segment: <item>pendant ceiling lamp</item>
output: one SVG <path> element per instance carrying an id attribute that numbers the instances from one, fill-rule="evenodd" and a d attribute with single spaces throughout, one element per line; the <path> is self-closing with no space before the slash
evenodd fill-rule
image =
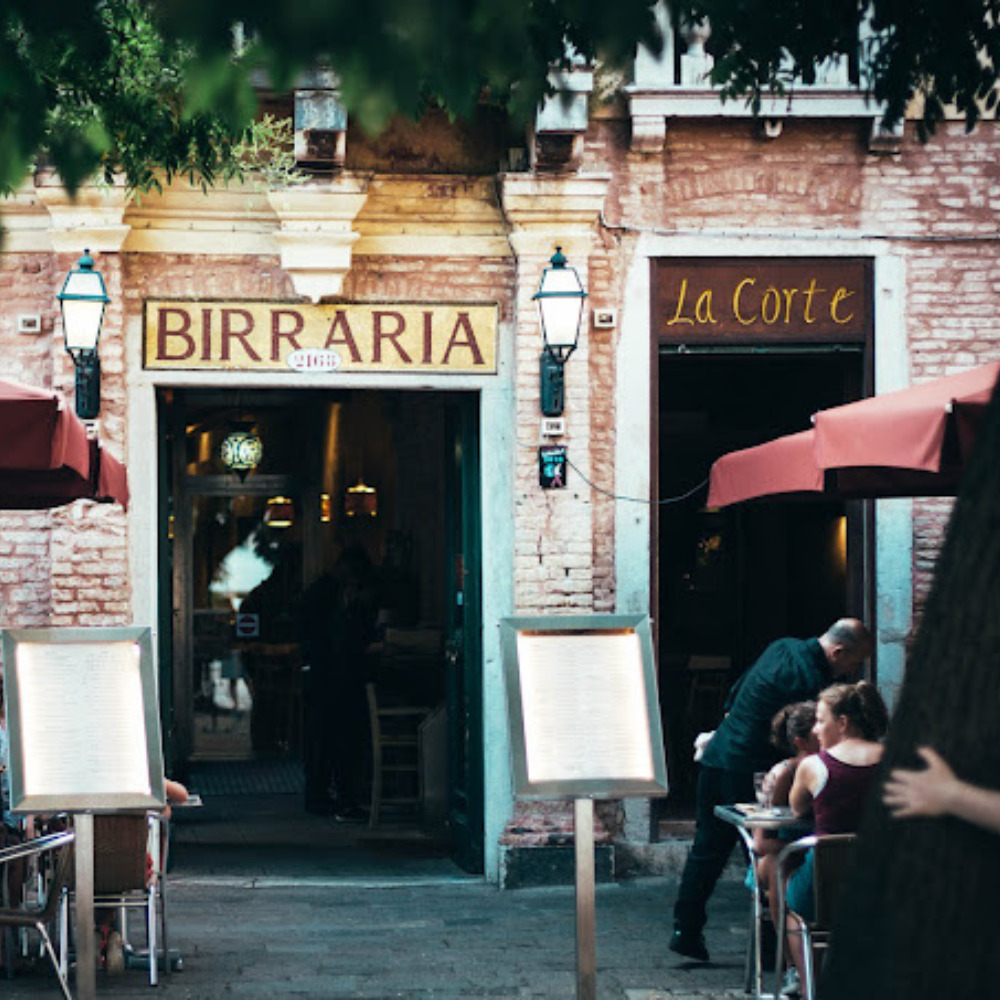
<path id="1" fill-rule="evenodd" d="M 277 529 L 290 528 L 294 522 L 294 504 L 291 498 L 284 496 L 275 496 L 268 499 L 264 515 L 264 521 L 269 527 Z"/>
<path id="2" fill-rule="evenodd" d="M 260 463 L 263 453 L 262 441 L 250 424 L 241 424 L 228 434 L 222 442 L 220 449 L 220 458 L 227 471 L 235 473 L 243 481 Z"/>
<path id="3" fill-rule="evenodd" d="M 345 503 L 344 512 L 346 517 L 364 517 L 375 518 L 377 514 L 377 488 L 367 485 L 360 479 L 355 486 L 348 488 L 345 497 Z"/>

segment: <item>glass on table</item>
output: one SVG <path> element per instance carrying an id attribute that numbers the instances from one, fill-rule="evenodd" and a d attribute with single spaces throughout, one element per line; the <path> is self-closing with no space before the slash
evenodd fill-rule
<path id="1" fill-rule="evenodd" d="M 771 804 L 771 798 L 770 789 L 766 787 L 766 780 L 769 773 L 765 771 L 754 772 L 753 778 L 755 794 L 758 804 L 764 807 L 769 807 Z"/>

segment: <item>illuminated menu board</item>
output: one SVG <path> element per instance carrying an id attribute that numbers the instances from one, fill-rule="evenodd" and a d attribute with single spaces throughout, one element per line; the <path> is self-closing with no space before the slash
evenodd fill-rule
<path id="1" fill-rule="evenodd" d="M 11 807 L 18 812 L 119 810 L 155 807 L 164 805 L 163 766 L 159 721 L 149 630 L 143 628 L 4 630 L 2 643 L 10 748 Z"/>
<path id="2" fill-rule="evenodd" d="M 506 619 L 501 623 L 515 789 L 520 797 L 551 798 L 653 796 L 667 793 L 667 779 L 648 617 L 595 615 Z"/>

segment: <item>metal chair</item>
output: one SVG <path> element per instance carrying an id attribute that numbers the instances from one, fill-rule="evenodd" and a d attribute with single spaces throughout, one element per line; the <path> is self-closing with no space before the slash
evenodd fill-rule
<path id="1" fill-rule="evenodd" d="M 48 852 L 59 852 L 54 856 L 52 875 L 44 887 L 44 892 L 35 902 L 17 906 L 0 906 L 0 927 L 13 929 L 26 928 L 37 931 L 55 971 L 66 1000 L 72 1000 L 66 975 L 67 917 L 67 889 L 70 879 L 75 835 L 74 831 L 65 831 L 34 839 L 22 844 L 0 850 L 0 880 L 6 885 L 6 866 L 18 860 L 41 856 Z M 48 929 L 59 916 L 60 956 L 56 955 Z"/>
<path id="2" fill-rule="evenodd" d="M 803 837 L 788 845 L 778 856 L 780 897 L 775 997 L 780 996 L 783 971 L 785 933 L 780 933 L 791 917 L 797 926 L 795 930 L 786 933 L 799 933 L 802 938 L 804 958 L 802 987 L 805 1000 L 815 1000 L 817 975 L 814 951 L 824 950 L 828 945 L 839 892 L 853 857 L 856 834 L 841 834 Z M 815 913 L 810 920 L 788 908 L 786 897 L 787 884 L 791 874 L 787 863 L 791 858 L 805 855 L 811 848 L 814 852 L 813 867 Z"/>
<path id="3" fill-rule="evenodd" d="M 165 890 L 165 837 L 162 815 L 156 811 L 140 814 L 119 814 L 97 815 L 94 819 L 94 908 L 116 909 L 119 913 L 120 927 L 127 954 L 139 955 L 128 940 L 127 914 L 129 910 L 140 909 L 145 912 L 146 936 L 150 985 L 158 985 L 160 963 L 169 974 L 171 966 L 167 944 L 167 924 Z M 164 848 L 161 862 L 161 844 Z"/>
<path id="4" fill-rule="evenodd" d="M 758 858 L 754 849 L 753 831 L 743 826 L 736 826 L 748 859 L 749 887 L 751 894 L 751 904 L 749 918 L 747 945 L 744 962 L 744 992 L 756 998 L 765 996 L 763 989 L 763 954 L 764 942 L 772 939 L 770 935 L 771 915 L 766 896 L 766 887 L 760 883 L 758 876 Z"/>

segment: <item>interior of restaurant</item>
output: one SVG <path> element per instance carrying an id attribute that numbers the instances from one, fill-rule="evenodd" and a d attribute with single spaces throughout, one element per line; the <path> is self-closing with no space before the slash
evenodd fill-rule
<path id="1" fill-rule="evenodd" d="M 672 792 L 660 815 L 682 818 L 692 812 L 696 774 L 691 745 L 698 732 L 713 730 L 719 722 L 728 689 L 770 641 L 779 637 L 819 635 L 836 617 L 864 612 L 865 509 L 861 503 L 793 499 L 707 509 L 704 488 L 688 501 L 660 504 L 657 516 L 659 684 Z M 661 354 L 659 369 L 658 495 L 662 498 L 680 497 L 705 480 L 712 462 L 724 453 L 808 428 L 812 412 L 861 397 L 864 365 L 861 349 L 824 349 Z"/>
<path id="2" fill-rule="evenodd" d="M 319 847 L 372 847 L 385 852 L 448 855 L 449 737 L 444 653 L 458 626 L 449 597 L 453 506 L 446 502 L 449 479 L 449 410 L 462 403 L 454 393 L 171 390 L 161 394 L 160 418 L 165 430 L 164 515 L 169 528 L 161 552 L 173 628 L 168 630 L 172 676 L 164 680 L 168 767 L 201 795 L 207 806 L 177 831 L 183 853 L 186 834 L 195 843 L 214 839 L 206 824 L 238 816 L 231 837 L 242 844 L 297 840 L 314 828 Z M 328 774 L 331 760 L 347 776 L 319 782 L 317 768 Z M 331 745 L 330 731 L 344 735 Z"/>

